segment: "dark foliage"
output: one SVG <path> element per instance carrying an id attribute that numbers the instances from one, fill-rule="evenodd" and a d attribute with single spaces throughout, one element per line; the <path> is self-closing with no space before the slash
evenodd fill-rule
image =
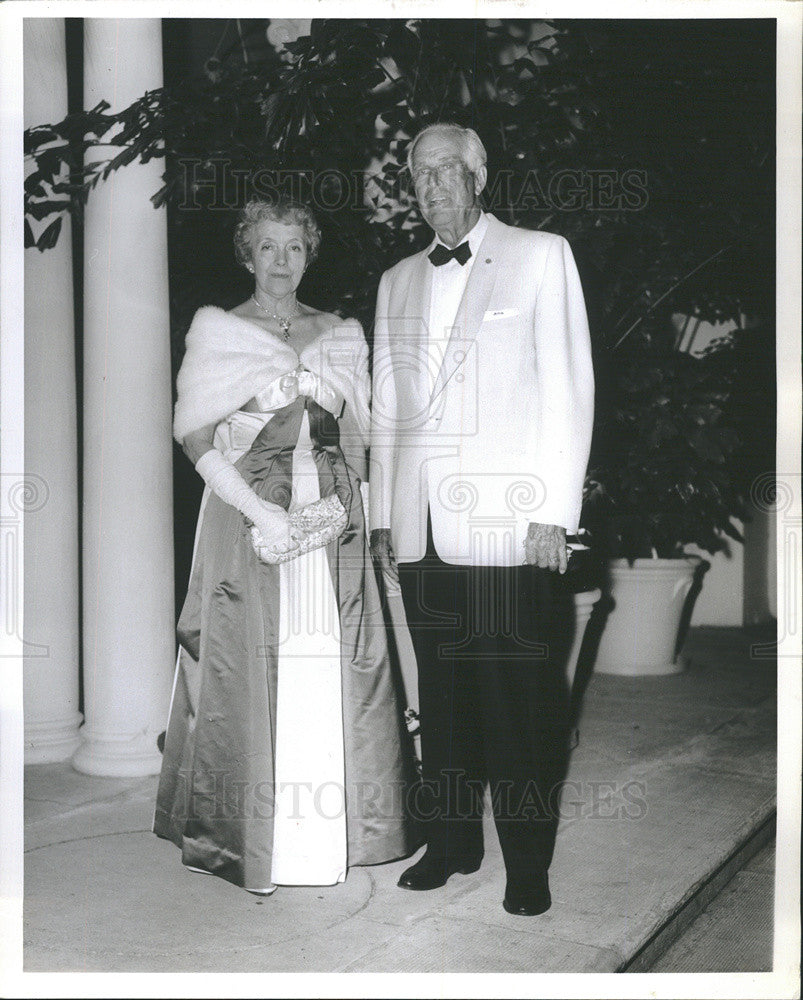
<path id="1" fill-rule="evenodd" d="M 603 552 L 614 556 L 675 558 L 681 553 L 684 545 L 692 543 L 712 553 L 726 546 L 726 537 L 741 539 L 731 520 L 750 518 L 749 499 L 753 482 L 774 465 L 773 393 L 770 372 L 774 330 L 767 327 L 736 333 L 711 347 L 699 358 L 683 352 L 642 347 L 620 352 L 601 389 L 597 408 L 606 417 L 598 422 L 594 453 L 586 484 L 585 523 Z M 763 349 L 756 358 L 755 344 Z"/>
<path id="2" fill-rule="evenodd" d="M 738 368 L 751 359 L 750 333 L 706 359 L 676 353 L 668 319 L 674 311 L 713 321 L 751 315 L 771 321 L 774 292 L 774 30 L 773 21 L 593 21 L 335 19 L 313 21 L 310 34 L 247 65 L 226 56 L 208 62 L 205 74 L 149 94 L 114 116 L 105 104 L 26 133 L 26 151 L 37 167 L 26 180 L 26 245 L 52 246 L 65 209 L 79 215 L 90 189 L 112 171 L 136 160 L 165 159 L 164 184 L 151 200 L 168 207 L 174 364 L 180 361 L 184 333 L 195 308 L 208 301 L 227 307 L 248 295 L 248 281 L 235 266 L 230 244 L 235 211 L 253 189 L 266 195 L 284 189 L 313 202 L 325 232 L 322 254 L 298 293 L 310 304 L 360 318 L 370 335 L 376 286 L 383 270 L 422 245 L 429 235 L 408 193 L 404 157 L 411 135 L 426 121 L 449 118 L 477 128 L 490 153 L 486 206 L 505 222 L 562 233 L 570 241 L 581 269 L 591 319 L 599 392 L 588 518 L 615 551 L 634 554 L 675 551 L 688 540 L 715 550 L 731 516 L 744 516 L 745 429 L 738 420 L 744 406 L 756 404 L 763 415 L 753 422 L 771 427 L 770 397 L 752 398 Z M 84 155 L 112 133 L 119 148 L 111 158 L 84 166 Z"/>

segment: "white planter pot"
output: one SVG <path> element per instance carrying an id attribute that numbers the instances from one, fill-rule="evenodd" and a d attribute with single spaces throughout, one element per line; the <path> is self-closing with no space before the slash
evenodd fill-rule
<path id="1" fill-rule="evenodd" d="M 631 676 L 675 674 L 683 670 L 683 665 L 674 657 L 683 607 L 693 582 L 696 569 L 701 560 L 695 556 L 682 559 L 636 559 L 632 567 L 623 559 L 610 562 L 610 595 L 615 603 L 608 616 L 601 638 L 595 663 L 595 672 Z"/>

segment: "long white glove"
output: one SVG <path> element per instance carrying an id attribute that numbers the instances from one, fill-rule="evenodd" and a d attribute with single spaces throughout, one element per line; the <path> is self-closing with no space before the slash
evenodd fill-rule
<path id="1" fill-rule="evenodd" d="M 212 448 L 203 454 L 194 467 L 210 488 L 219 498 L 239 511 L 255 525 L 260 533 L 264 544 L 279 551 L 287 551 L 297 548 L 298 543 L 291 528 L 287 512 L 278 505 L 262 500 L 246 482 L 235 466 L 216 449 Z"/>

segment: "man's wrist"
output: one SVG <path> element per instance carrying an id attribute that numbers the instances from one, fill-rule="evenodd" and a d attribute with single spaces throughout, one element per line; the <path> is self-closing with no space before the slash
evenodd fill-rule
<path id="1" fill-rule="evenodd" d="M 544 529 L 552 529 L 563 533 L 564 537 L 566 535 L 567 531 L 565 527 L 561 525 L 544 523 L 542 522 L 529 522 L 527 532 L 529 536 L 535 535 Z"/>

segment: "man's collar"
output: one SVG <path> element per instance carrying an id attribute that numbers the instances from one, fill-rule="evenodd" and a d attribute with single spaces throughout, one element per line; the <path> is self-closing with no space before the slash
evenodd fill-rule
<path id="1" fill-rule="evenodd" d="M 469 232 L 457 244 L 468 241 L 473 256 L 476 255 L 479 247 L 486 233 L 488 226 L 488 215 L 481 211 L 478 220 Z M 426 249 L 427 254 L 436 246 L 441 242 L 436 232 L 433 239 Z"/>

